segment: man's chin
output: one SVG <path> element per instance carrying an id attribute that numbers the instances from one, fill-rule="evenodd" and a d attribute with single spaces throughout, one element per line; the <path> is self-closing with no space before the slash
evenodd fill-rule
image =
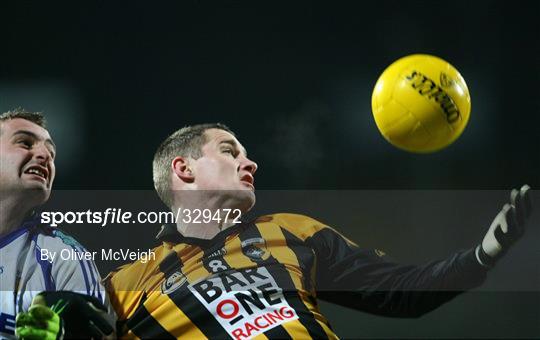
<path id="1" fill-rule="evenodd" d="M 240 209 L 245 213 L 252 209 L 255 204 L 256 200 L 255 192 L 250 190 L 243 190 L 241 194 L 241 203 L 239 209 Z"/>
<path id="2" fill-rule="evenodd" d="M 50 198 L 51 190 L 47 188 L 43 185 L 29 185 L 22 189 L 21 195 L 31 201 L 38 205 L 44 204 Z"/>
<path id="3" fill-rule="evenodd" d="M 247 212 L 254 206 L 256 199 L 255 192 L 251 190 L 236 190 L 234 191 L 227 191 L 231 199 L 227 205 L 234 206 L 235 209 L 240 209 L 243 213 Z"/>

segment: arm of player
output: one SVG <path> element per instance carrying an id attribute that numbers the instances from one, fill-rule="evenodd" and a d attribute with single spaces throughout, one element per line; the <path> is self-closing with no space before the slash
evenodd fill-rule
<path id="1" fill-rule="evenodd" d="M 386 256 L 378 256 L 374 250 L 353 250 L 347 257 L 338 260 L 328 265 L 327 270 L 319 270 L 317 282 L 317 295 L 322 299 L 335 303 L 374 314 L 395 317 L 413 318 L 421 316 L 433 310 L 463 292 L 481 285 L 485 280 L 487 269 L 477 262 L 473 249 L 457 253 L 447 259 L 439 261 L 433 261 L 421 266 L 399 264 L 386 259 Z"/>
<path id="2" fill-rule="evenodd" d="M 110 324 L 114 325 L 116 321 L 116 315 L 112 308 L 109 298 L 101 281 L 101 276 L 93 260 L 80 259 L 78 260 L 59 260 L 54 262 L 52 269 L 52 275 L 55 279 L 55 289 L 58 291 L 70 291 L 94 297 L 107 308 L 107 313 L 105 316 Z M 64 244 L 60 246 L 80 253 L 86 253 L 87 251 L 83 246 L 70 236 L 64 233 L 60 230 L 55 231 Z"/>
<path id="3" fill-rule="evenodd" d="M 310 241 L 317 255 L 318 262 L 317 271 L 317 293 L 320 298 L 350 307 L 376 314 L 395 317 L 418 317 L 434 309 L 463 292 L 481 285 L 484 281 L 489 267 L 478 259 L 478 247 L 456 253 L 445 260 L 433 261 L 421 266 L 405 265 L 389 261 L 382 253 L 371 250 L 363 250 L 328 227 L 313 235 Z M 530 211 L 530 202 L 527 196 L 528 188 L 520 190 L 520 197 L 513 192 L 511 202 L 514 208 L 505 206 L 490 228 L 481 246 L 481 250 L 494 261 L 500 257 L 523 231 L 524 220 Z M 510 216 L 513 220 L 505 224 L 501 221 L 507 220 Z M 517 231 L 512 231 L 514 227 L 520 227 Z"/>

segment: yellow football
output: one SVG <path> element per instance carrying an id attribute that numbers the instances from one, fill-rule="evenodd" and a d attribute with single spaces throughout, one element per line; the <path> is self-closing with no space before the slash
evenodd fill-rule
<path id="1" fill-rule="evenodd" d="M 471 107 L 470 95 L 465 81 L 458 71 L 448 62 L 435 56 L 419 54 L 404 57 L 396 61 L 386 68 L 377 81 L 372 96 L 372 110 L 377 127 L 386 140 L 396 147 L 407 151 L 419 153 L 429 153 L 445 148 L 459 137 L 468 123 Z"/>

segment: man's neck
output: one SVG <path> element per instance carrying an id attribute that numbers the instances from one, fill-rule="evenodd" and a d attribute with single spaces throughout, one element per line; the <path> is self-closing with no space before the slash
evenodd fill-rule
<path id="1" fill-rule="evenodd" d="M 235 223 L 231 221 L 224 223 L 182 223 L 180 220 L 177 224 L 177 230 L 185 237 L 189 237 L 209 240 L 213 238 L 220 232 L 235 225 Z"/>
<path id="2" fill-rule="evenodd" d="M 183 190 L 172 207 L 173 215 L 177 218 L 176 223 L 178 232 L 185 237 L 190 237 L 209 240 L 213 238 L 222 231 L 235 225 L 245 213 L 251 209 L 252 204 L 245 199 L 241 199 L 233 192 L 232 194 L 218 190 Z"/>
<path id="3" fill-rule="evenodd" d="M 235 221 L 238 220 L 238 213 L 239 209 L 226 209 L 222 206 L 210 204 L 193 204 L 178 207 L 173 207 L 172 211 L 174 216 L 178 218 L 176 222 L 178 232 L 185 237 L 190 237 L 202 239 L 212 239 L 220 232 L 230 227 L 235 225 Z"/>
<path id="4" fill-rule="evenodd" d="M 0 200 L 0 237 L 5 235 L 18 228 L 22 223 L 24 219 L 28 214 L 29 210 L 19 199 L 12 197 L 2 197 Z M 8 196 L 3 194 L 2 194 L 2 196 Z"/>

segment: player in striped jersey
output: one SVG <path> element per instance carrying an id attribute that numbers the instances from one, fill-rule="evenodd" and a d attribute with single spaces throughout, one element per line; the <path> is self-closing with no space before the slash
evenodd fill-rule
<path id="1" fill-rule="evenodd" d="M 35 295 L 43 291 L 51 292 L 65 290 L 78 292 L 95 297 L 105 303 L 105 291 L 100 282 L 100 276 L 93 261 L 81 260 L 60 260 L 58 254 L 55 261 L 42 257 L 42 251 L 59 254 L 63 251 L 82 253 L 86 250 L 71 237 L 57 229 L 41 225 L 38 216 L 31 213 L 34 209 L 48 200 L 55 176 L 55 167 L 54 162 L 56 147 L 45 127 L 44 119 L 41 114 L 18 109 L 0 115 L 0 276 L 0 338 L 14 338 L 16 314 L 27 312 Z"/>
<path id="2" fill-rule="evenodd" d="M 108 276 L 106 283 L 114 307 L 119 317 L 118 334 L 128 338 L 231 338 L 235 339 L 260 338 L 336 338 L 336 334 L 318 308 L 318 298 L 377 314 L 399 317 L 417 317 L 434 309 L 463 291 L 481 285 L 489 267 L 498 255 L 494 250 L 501 235 L 494 230 L 510 217 L 507 231 L 523 225 L 528 212 L 528 187 L 512 194 L 512 208 L 499 214 L 481 246 L 457 253 L 445 260 L 431 262 L 423 266 L 402 265 L 388 261 L 382 251 L 362 249 L 330 227 L 306 216 L 282 213 L 250 219 L 246 215 L 255 203 L 254 180 L 257 165 L 247 157 L 245 149 L 227 127 L 217 124 L 189 127 L 179 130 L 165 140 L 156 153 L 153 166 L 155 187 L 162 200 L 176 213 L 180 208 L 182 218 L 174 225 L 164 225 L 157 237 L 163 243 L 154 249 L 156 259 L 145 263 L 137 262 L 122 267 Z M 238 224 L 228 219 L 195 220 L 196 209 L 215 213 L 238 209 L 244 217 Z"/>

